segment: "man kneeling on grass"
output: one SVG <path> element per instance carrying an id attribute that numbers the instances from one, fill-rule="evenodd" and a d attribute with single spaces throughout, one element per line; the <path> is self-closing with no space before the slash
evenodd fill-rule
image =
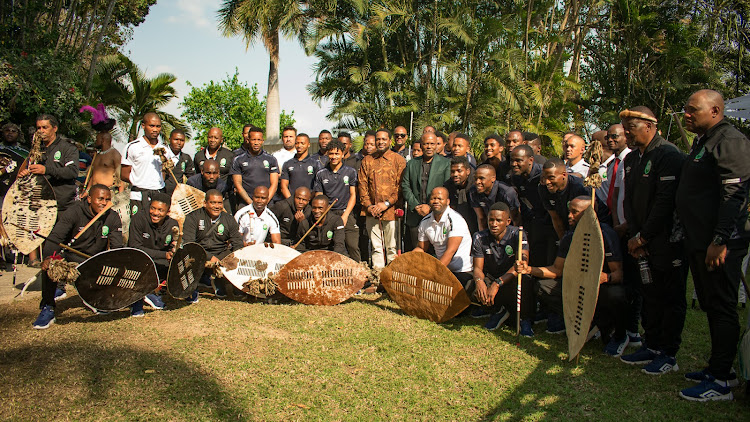
<path id="1" fill-rule="evenodd" d="M 600 274 L 600 285 L 593 325 L 599 327 L 605 347 L 605 353 L 612 356 L 620 356 L 627 345 L 625 312 L 627 304 L 627 296 L 623 283 L 622 256 L 616 232 L 609 225 L 600 222 L 605 252 L 603 268 Z M 591 204 L 591 198 L 587 196 L 578 196 L 569 203 L 568 223 L 571 228 L 561 239 L 557 257 L 552 266 L 542 267 L 529 267 L 526 261 L 517 261 L 516 271 L 538 278 L 538 292 L 540 299 L 550 311 L 547 332 L 554 334 L 565 332 L 562 298 L 562 277 L 566 257 L 570 249 L 574 231 L 584 212 Z"/>
<path id="2" fill-rule="evenodd" d="M 487 228 L 474 234 L 471 254 L 473 258 L 473 272 L 476 284 L 475 295 L 484 306 L 475 310 L 471 316 L 475 318 L 491 316 L 484 328 L 494 331 L 511 317 L 507 309 L 514 309 L 517 296 L 517 274 L 514 268 L 515 261 L 521 258 L 518 252 L 519 228 L 511 225 L 510 208 L 503 202 L 497 202 L 490 207 L 487 217 Z M 532 322 L 534 307 L 533 284 L 531 278 L 527 276 L 522 278 L 521 334 L 526 337 L 533 337 Z M 524 241 L 522 254 L 524 259 L 528 259 L 528 244 Z M 515 322 L 515 315 L 510 321 Z"/>

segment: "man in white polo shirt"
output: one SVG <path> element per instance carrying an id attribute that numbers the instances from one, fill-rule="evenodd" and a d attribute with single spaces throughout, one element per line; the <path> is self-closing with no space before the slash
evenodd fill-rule
<path id="1" fill-rule="evenodd" d="M 161 131 L 161 119 L 156 113 L 150 112 L 144 115 L 142 122 L 142 127 L 144 131 L 144 136 L 128 144 L 122 157 L 121 179 L 131 183 L 131 211 L 134 215 L 140 210 L 148 211 L 151 195 L 155 192 L 165 193 L 165 185 L 161 159 L 158 155 L 154 154 L 154 150 L 160 147 L 164 149 L 166 158 L 170 159 L 174 157 L 172 150 L 159 140 L 159 135 Z"/>
<path id="2" fill-rule="evenodd" d="M 280 226 L 277 218 L 271 210 L 266 207 L 269 201 L 269 191 L 267 187 L 263 186 L 257 186 L 254 191 L 252 199 L 253 203 L 246 206 L 239 210 L 235 215 L 235 219 L 239 226 L 239 231 L 243 238 L 244 245 L 247 246 L 264 242 L 269 232 L 271 236 L 271 242 L 281 244 Z"/>
<path id="3" fill-rule="evenodd" d="M 468 295 L 472 293 L 469 289 L 473 279 L 473 267 L 471 253 L 472 237 L 467 224 L 461 215 L 449 207 L 449 193 L 445 187 L 437 187 L 432 190 L 429 199 L 431 213 L 423 218 L 418 227 L 418 247 L 414 250 L 428 251 L 431 244 L 434 249 L 436 257 L 455 275 L 467 291 Z"/>

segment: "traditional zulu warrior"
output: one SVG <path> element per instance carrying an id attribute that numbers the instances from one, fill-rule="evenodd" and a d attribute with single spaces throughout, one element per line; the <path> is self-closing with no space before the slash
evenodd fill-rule
<path id="1" fill-rule="evenodd" d="M 92 256 L 109 248 L 113 249 L 120 248 L 123 244 L 120 219 L 116 212 L 108 210 L 95 221 L 84 232 L 83 230 L 108 204 L 111 200 L 111 193 L 108 187 L 104 185 L 93 185 L 85 201 L 77 201 L 66 211 L 62 215 L 44 244 L 44 261 L 42 265 L 42 290 L 41 311 L 37 319 L 33 324 L 34 328 L 45 329 L 55 322 L 55 292 L 57 284 L 49 278 L 46 271 L 49 267 L 52 255 L 60 252 L 61 248 L 60 244 L 68 244 L 78 236 L 73 245 L 75 249 L 85 254 Z M 62 254 L 65 259 L 72 262 L 84 262 L 84 258 L 76 254 L 63 250 Z"/>
<path id="2" fill-rule="evenodd" d="M 24 160 L 28 157 L 29 151 L 21 145 L 23 138 L 20 128 L 16 124 L 8 123 L 3 126 L 1 132 L 3 142 L 0 145 L 0 197 L 4 197 L 10 187 L 16 179 L 17 175 Z"/>
<path id="3" fill-rule="evenodd" d="M 109 187 L 114 193 L 120 192 L 125 188 L 120 179 L 121 169 L 121 155 L 112 145 L 111 131 L 116 124 L 115 120 L 107 116 L 105 106 L 100 102 L 96 108 L 89 106 L 83 106 L 80 110 L 80 112 L 88 111 L 92 113 L 91 126 L 97 132 L 94 145 L 96 150 L 89 170 L 89 174 L 81 192 L 81 196 L 87 195 L 86 189 L 90 186 L 97 184 L 102 184 Z"/>
<path id="4" fill-rule="evenodd" d="M 282 245 L 289 246 L 297 242 L 297 232 L 299 224 L 310 216 L 310 208 L 311 192 L 309 188 L 303 186 L 296 189 L 293 196 L 277 202 L 271 207 L 274 214 L 277 218 L 279 222 L 281 241 Z"/>
<path id="5" fill-rule="evenodd" d="M 160 281 L 166 279 L 169 265 L 178 242 L 179 230 L 177 221 L 168 216 L 170 205 L 170 200 L 167 194 L 157 193 L 152 196 L 148 213 L 139 213 L 134 216 L 130 224 L 129 231 L 128 246 L 145 251 L 152 259 L 156 267 L 158 276 Z M 130 314 L 135 317 L 143 316 L 143 305 L 144 301 L 153 308 L 161 310 L 165 308 L 164 303 L 158 294 L 150 293 L 141 301 L 134 303 Z M 194 291 L 190 301 L 192 303 L 197 301 L 197 291 Z"/>
<path id="6" fill-rule="evenodd" d="M 242 248 L 243 244 L 238 225 L 230 213 L 223 211 L 223 195 L 217 190 L 209 190 L 206 194 L 204 207 L 194 211 L 186 217 L 183 228 L 183 243 L 197 243 L 205 249 L 209 262 L 218 262 L 232 252 Z M 216 297 L 226 297 L 224 286 L 219 283 L 214 286 Z M 204 273 L 202 280 L 204 284 L 210 284 L 209 274 Z"/>

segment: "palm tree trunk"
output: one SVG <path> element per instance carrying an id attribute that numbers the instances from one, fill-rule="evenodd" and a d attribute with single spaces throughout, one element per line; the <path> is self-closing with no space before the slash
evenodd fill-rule
<path id="1" fill-rule="evenodd" d="M 279 143 L 280 119 L 280 100 L 278 78 L 279 48 L 279 42 L 278 31 L 273 36 L 272 42 L 274 46 L 273 51 L 269 51 L 270 59 L 270 64 L 268 78 L 268 86 L 266 102 L 266 143 L 269 145 L 275 145 Z"/>
<path id="2" fill-rule="evenodd" d="M 90 92 L 91 85 L 93 81 L 94 73 L 95 68 L 96 68 L 98 52 L 102 42 L 105 33 L 110 21 L 115 3 L 115 0 L 109 0 L 109 2 L 104 20 L 102 24 L 101 30 L 97 38 L 97 41 L 92 52 L 92 54 L 89 72 L 85 89 L 86 94 Z"/>

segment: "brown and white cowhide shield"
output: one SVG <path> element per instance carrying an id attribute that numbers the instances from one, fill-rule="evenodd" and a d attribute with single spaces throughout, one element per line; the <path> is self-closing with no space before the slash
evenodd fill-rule
<path id="1" fill-rule="evenodd" d="M 347 257 L 335 252 L 319 250 L 307 252 L 293 259 L 282 268 L 274 280 L 277 284 L 280 292 L 291 299 L 304 304 L 315 305 L 336 305 L 348 299 L 362 288 L 368 276 L 368 270 L 362 265 Z"/>
<path id="2" fill-rule="evenodd" d="M 120 248 L 102 252 L 93 256 L 77 266 L 80 275 L 74 284 L 79 295 L 86 305 L 94 309 L 102 311 L 113 311 L 126 307 L 139 300 L 155 290 L 158 286 L 158 277 L 153 260 L 143 251 L 132 248 Z"/>
<path id="3" fill-rule="evenodd" d="M 401 255 L 384 268 L 380 274 L 381 283 L 389 295 L 402 309 L 406 314 L 439 323 L 444 322 L 456 316 L 470 305 L 470 299 L 458 279 L 438 260 L 425 252 L 413 251 Z"/>
<path id="4" fill-rule="evenodd" d="M 185 217 L 192 212 L 203 207 L 205 200 L 205 193 L 198 189 L 182 183 L 178 183 L 172 195 L 169 216 L 176 220 L 178 222 L 181 232 L 184 223 Z"/>
<path id="5" fill-rule="evenodd" d="M 237 288 L 248 294 L 252 294 L 245 284 L 252 280 L 263 279 L 267 278 L 277 273 L 289 262 L 300 255 L 300 252 L 286 246 L 278 244 L 265 244 L 264 243 L 247 246 L 230 254 L 221 260 L 220 268 L 225 277 Z"/>
<path id="6" fill-rule="evenodd" d="M 121 221 L 123 241 L 126 245 L 129 237 L 129 228 L 131 219 L 130 196 L 130 190 L 129 186 L 122 192 L 112 192 L 111 202 L 112 200 L 112 208 L 119 216 Z"/>
<path id="7" fill-rule="evenodd" d="M 178 248 L 174 254 L 170 263 L 167 278 L 167 291 L 174 297 L 178 299 L 184 299 L 190 296 L 197 287 L 205 269 L 207 255 L 204 249 L 198 243 L 187 243 Z"/>
<path id="8" fill-rule="evenodd" d="M 41 237 L 32 235 L 27 230 L 36 232 L 45 237 L 49 235 L 57 219 L 57 203 L 54 192 L 48 181 L 43 176 L 30 174 L 25 177 L 18 178 L 9 189 L 3 201 L 2 213 L 3 225 L 10 240 L 22 254 L 27 255 L 39 247 L 44 241 Z"/>

